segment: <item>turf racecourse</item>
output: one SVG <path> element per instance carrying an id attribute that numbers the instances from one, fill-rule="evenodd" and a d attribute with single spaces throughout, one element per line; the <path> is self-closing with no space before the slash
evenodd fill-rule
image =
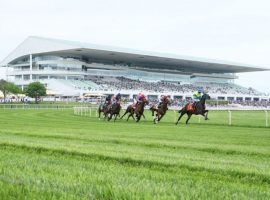
<path id="1" fill-rule="evenodd" d="M 241 113 L 235 112 L 232 116 L 232 126 L 227 126 L 227 112 L 213 112 L 209 114 L 210 121 L 198 123 L 198 118 L 193 118 L 188 126 L 181 124 L 177 126 L 173 125 L 174 113 L 170 112 L 160 124 L 153 125 L 148 112 L 146 121 L 142 120 L 139 124 L 132 121 L 103 122 L 94 117 L 80 116 L 74 116 L 72 110 L 0 110 L 0 199 L 7 199 L 270 199 L 270 128 L 264 128 L 264 115 L 262 111 Z"/>

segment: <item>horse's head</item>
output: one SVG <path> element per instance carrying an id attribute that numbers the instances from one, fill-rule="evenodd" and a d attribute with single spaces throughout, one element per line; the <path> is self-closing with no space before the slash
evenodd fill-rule
<path id="1" fill-rule="evenodd" d="M 209 95 L 210 94 L 204 93 L 202 97 L 202 99 L 206 100 L 210 100 L 211 99 Z"/>
<path id="2" fill-rule="evenodd" d="M 172 103 L 172 99 L 169 97 L 167 97 L 164 101 L 164 102 L 166 105 L 170 105 Z"/>
<path id="3" fill-rule="evenodd" d="M 143 102 L 147 105 L 149 104 L 149 100 L 145 98 L 144 98 Z"/>

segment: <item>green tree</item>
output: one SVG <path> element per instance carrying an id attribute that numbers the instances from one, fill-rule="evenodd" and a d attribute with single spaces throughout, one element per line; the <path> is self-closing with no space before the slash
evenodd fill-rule
<path id="1" fill-rule="evenodd" d="M 9 94 L 17 94 L 21 92 L 22 92 L 20 88 L 13 83 L 6 81 L 2 79 L 0 81 L 0 91 L 3 93 L 4 97 L 4 102 L 6 102 L 6 96 Z"/>
<path id="2" fill-rule="evenodd" d="M 46 94 L 46 89 L 44 85 L 39 82 L 32 82 L 34 83 L 30 83 L 27 88 L 25 92 L 26 95 L 32 98 L 35 98 L 35 102 L 38 103 L 38 101 L 37 101 L 39 97 L 47 95 Z"/>

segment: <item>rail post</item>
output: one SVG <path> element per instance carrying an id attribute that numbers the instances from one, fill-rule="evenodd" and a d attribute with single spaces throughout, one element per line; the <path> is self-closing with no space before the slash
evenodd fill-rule
<path id="1" fill-rule="evenodd" d="M 269 111 L 265 110 L 265 126 L 268 127 L 269 126 L 268 123 L 268 112 Z"/>
<path id="2" fill-rule="evenodd" d="M 92 109 L 90 107 L 90 118 L 92 115 Z"/>
<path id="3" fill-rule="evenodd" d="M 232 123 L 232 119 L 231 112 L 232 111 L 228 110 L 228 124 L 231 125 Z"/>
<path id="4" fill-rule="evenodd" d="M 202 116 L 198 115 L 198 123 L 201 123 L 201 117 Z"/>

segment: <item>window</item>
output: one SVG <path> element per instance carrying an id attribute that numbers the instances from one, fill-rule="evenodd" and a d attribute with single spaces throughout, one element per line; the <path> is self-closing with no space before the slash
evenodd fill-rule
<path id="1" fill-rule="evenodd" d="M 30 75 L 23 75 L 23 80 L 30 80 Z"/>

